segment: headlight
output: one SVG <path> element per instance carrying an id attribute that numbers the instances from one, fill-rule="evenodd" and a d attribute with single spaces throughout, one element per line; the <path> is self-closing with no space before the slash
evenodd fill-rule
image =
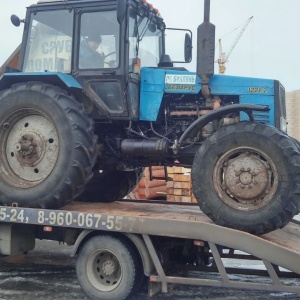
<path id="1" fill-rule="evenodd" d="M 285 118 L 281 116 L 280 119 L 280 130 L 284 132 L 287 132 L 287 124 L 288 124 Z"/>

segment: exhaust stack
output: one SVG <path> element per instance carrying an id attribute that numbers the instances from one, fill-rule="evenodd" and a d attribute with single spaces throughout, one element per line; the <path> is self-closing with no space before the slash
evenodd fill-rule
<path id="1" fill-rule="evenodd" d="M 209 88 L 209 81 L 210 77 L 214 74 L 214 68 L 215 46 L 215 25 L 211 24 L 209 20 L 210 18 L 210 0 L 204 0 L 204 22 L 198 27 L 197 34 L 197 71 L 196 69 L 197 74 L 201 79 L 201 83 L 202 87 L 201 89 L 202 93 L 207 100 L 211 99 Z"/>

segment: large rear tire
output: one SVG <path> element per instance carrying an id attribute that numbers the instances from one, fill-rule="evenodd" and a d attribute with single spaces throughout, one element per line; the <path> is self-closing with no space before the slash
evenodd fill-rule
<path id="1" fill-rule="evenodd" d="M 192 178 L 193 192 L 202 211 L 206 214 L 217 224 L 257 234 L 266 233 L 285 226 L 299 211 L 300 196 L 299 191 L 300 169 L 300 157 L 299 148 L 292 139 L 282 132 L 270 126 L 252 122 L 248 122 L 225 126 L 220 129 L 205 141 L 196 155 L 192 169 Z"/>
<path id="2" fill-rule="evenodd" d="M 130 193 L 141 179 L 143 172 L 143 168 L 138 168 L 132 171 L 104 170 L 101 173 L 98 169 L 94 171 L 94 175 L 90 182 L 86 186 L 84 191 L 76 200 L 84 202 L 107 202 L 105 203 L 121 200 Z"/>
<path id="3" fill-rule="evenodd" d="M 45 208 L 59 208 L 69 202 L 80 193 L 91 176 L 92 168 L 96 159 L 96 153 L 95 149 L 96 139 L 93 132 L 93 122 L 85 113 L 82 105 L 76 101 L 73 97 L 60 88 L 40 82 L 29 82 L 12 85 L 10 89 L 3 91 L 0 95 L 0 157 L 1 161 L 0 176 L 0 203 L 7 205 L 15 204 L 22 207 Z"/>

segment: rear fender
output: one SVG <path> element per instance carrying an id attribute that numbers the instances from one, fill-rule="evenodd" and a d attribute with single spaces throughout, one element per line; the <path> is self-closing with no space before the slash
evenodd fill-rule
<path id="1" fill-rule="evenodd" d="M 0 89 L 1 91 L 5 89 L 10 88 L 12 84 L 19 83 L 23 83 L 31 81 L 38 81 L 61 87 L 63 89 L 69 91 L 74 94 L 80 92 L 82 92 L 83 88 L 74 77 L 68 74 L 57 72 L 52 72 L 30 73 L 25 73 L 18 72 L 14 73 L 6 73 L 1 76 L 0 81 Z"/>

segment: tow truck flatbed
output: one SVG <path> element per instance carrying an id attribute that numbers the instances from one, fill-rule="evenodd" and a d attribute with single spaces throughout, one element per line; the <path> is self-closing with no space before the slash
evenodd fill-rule
<path id="1" fill-rule="evenodd" d="M 103 233 L 123 234 L 129 237 L 134 241 L 135 237 L 139 237 L 138 247 L 140 252 L 148 252 L 148 261 L 143 253 L 143 258 L 146 275 L 150 276 L 150 294 L 154 293 L 158 286 L 163 292 L 167 292 L 169 284 L 174 283 L 256 289 L 265 290 L 284 291 L 300 293 L 300 286 L 286 286 L 279 280 L 276 265 L 294 273 L 296 278 L 300 273 L 300 227 L 297 221 L 290 222 L 286 227 L 264 235 L 257 236 L 244 232 L 216 225 L 205 215 L 199 210 L 198 206 L 157 203 L 146 203 L 142 201 L 123 201 L 109 203 L 94 203 L 74 202 L 58 210 L 24 208 L 0 206 L 0 224 L 12 225 L 17 224 L 33 225 L 48 231 L 56 228 L 77 230 L 74 255 L 90 234 L 96 232 Z M 221 276 L 221 280 L 210 280 L 198 278 L 189 278 L 173 276 L 167 276 L 163 268 L 151 237 L 157 237 L 190 240 L 194 241 L 195 245 L 207 245 L 216 266 Z M 222 261 L 222 254 L 220 250 L 220 245 L 225 249 L 235 249 L 247 254 L 246 259 L 255 258 L 262 260 L 272 281 L 272 284 L 262 284 L 231 281 Z M 155 265 L 152 271 L 149 265 Z M 3 249 L 0 239 L 0 250 Z"/>

